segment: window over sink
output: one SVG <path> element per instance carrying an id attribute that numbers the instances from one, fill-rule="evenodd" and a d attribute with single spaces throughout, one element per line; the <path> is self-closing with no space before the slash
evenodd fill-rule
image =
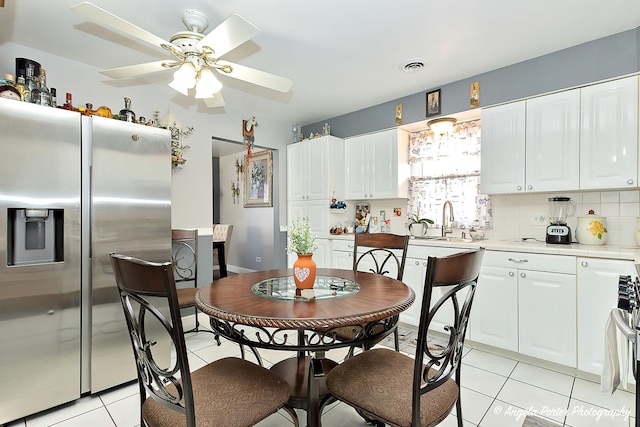
<path id="1" fill-rule="evenodd" d="M 490 229 L 492 225 L 490 197 L 480 193 L 481 120 L 474 120 L 455 125 L 452 133 L 435 136 L 432 131 L 426 130 L 411 133 L 409 137 L 409 161 L 411 168 L 408 196 L 408 214 L 432 219 L 438 223 L 442 217 L 443 204 L 447 200 L 451 200 L 454 206 L 455 219 L 459 226 L 469 227 L 473 225 Z"/>

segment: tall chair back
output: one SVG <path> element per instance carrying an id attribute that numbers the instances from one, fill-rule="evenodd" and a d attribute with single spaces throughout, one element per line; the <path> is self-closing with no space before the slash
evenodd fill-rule
<path id="1" fill-rule="evenodd" d="M 193 287 L 197 287 L 197 273 L 198 233 L 197 229 L 172 229 L 172 259 L 176 283 L 187 282 L 193 282 Z"/>
<path id="2" fill-rule="evenodd" d="M 198 312 L 195 306 L 195 297 L 198 290 L 198 233 L 197 229 L 172 229 L 172 259 L 174 275 L 174 279 L 177 289 L 178 304 L 181 309 L 190 308 L 194 309 L 195 324 L 194 328 L 184 332 L 209 331 L 205 328 L 201 328 L 198 316 Z"/>
<path id="3" fill-rule="evenodd" d="M 439 258 L 429 257 L 415 353 L 415 357 L 383 348 L 376 348 L 356 355 L 330 371 L 325 379 L 327 387 L 334 397 L 352 406 L 368 421 L 375 421 L 377 426 L 385 424 L 405 427 L 434 426 L 447 418 L 452 408 L 456 406 L 458 426 L 463 427 L 463 422 L 460 396 L 461 360 L 466 331 L 484 251 L 482 249 Z M 447 335 L 441 343 L 428 341 L 429 326 L 443 308 L 449 306 L 445 313 L 453 313 L 446 329 Z M 430 304 L 434 289 L 443 290 L 443 295 L 434 304 Z"/>
<path id="4" fill-rule="evenodd" d="M 461 376 L 460 362 L 462 358 L 464 341 L 483 257 L 484 248 L 476 251 L 468 252 L 442 257 L 428 257 L 427 268 L 415 357 L 412 400 L 412 425 L 421 425 L 421 397 L 442 386 L 454 376 L 459 391 Z M 446 345 L 433 345 L 428 342 L 428 332 L 432 321 L 449 304 L 451 308 L 450 315 L 444 332 L 448 334 L 445 338 Z M 444 294 L 430 308 L 430 303 L 434 288 L 442 288 Z M 462 425 L 462 412 L 459 394 L 456 403 L 459 425 Z"/>
<path id="5" fill-rule="evenodd" d="M 399 235 L 387 233 L 361 233 L 355 235 L 354 243 L 353 266 L 353 271 L 368 271 L 376 274 L 387 275 L 402 281 L 406 261 L 407 249 L 409 241 L 409 235 Z M 362 247 L 366 249 L 362 253 Z"/>
<path id="6" fill-rule="evenodd" d="M 404 236 L 387 233 L 361 233 L 354 236 L 353 271 L 361 271 L 393 277 L 398 280 L 402 280 L 406 261 L 407 249 L 409 241 L 409 235 Z M 363 333 L 362 328 L 346 327 L 341 327 L 334 330 L 337 339 L 344 341 L 352 340 Z M 389 329 L 389 334 L 393 330 L 395 350 L 399 352 L 400 342 L 397 326 L 398 315 L 380 321 L 386 325 L 389 321 L 397 323 L 394 327 Z M 364 350 L 369 349 L 384 339 L 384 336 L 364 344 Z M 356 349 L 352 346 L 348 352 L 346 358 L 352 357 Z"/>
<path id="7" fill-rule="evenodd" d="M 182 325 L 174 278 L 174 271 L 171 263 L 154 263 L 118 254 L 111 254 L 111 261 L 129 331 L 137 368 L 141 406 L 149 396 L 165 407 L 170 408 L 185 415 L 187 426 L 195 426 L 195 418 L 191 378 L 186 348 L 182 331 Z M 168 333 L 176 352 L 175 365 L 168 367 L 158 366 L 154 356 L 154 340 L 147 336 L 145 325 L 155 321 L 159 322 Z M 149 301 L 149 297 L 163 298 L 168 301 L 170 320 Z M 141 426 L 145 424 L 141 411 Z"/>
<path id="8" fill-rule="evenodd" d="M 291 416 L 293 422 L 297 426 L 297 415 L 289 408 L 283 408 L 290 396 L 289 385 L 274 373 L 253 363 L 234 357 L 218 359 L 194 371 L 190 371 L 174 279 L 174 270 L 171 263 L 153 263 L 119 254 L 111 253 L 111 261 L 129 331 L 138 374 L 140 393 L 140 425 L 152 427 L 196 426 L 213 425 L 223 427 L 247 427 L 252 426 L 282 408 Z M 158 363 L 154 345 L 160 337 L 150 332 L 147 327 L 158 321 L 169 336 L 175 349 L 176 359 L 168 364 Z M 168 302 L 169 318 L 153 302 L 158 298 Z"/>

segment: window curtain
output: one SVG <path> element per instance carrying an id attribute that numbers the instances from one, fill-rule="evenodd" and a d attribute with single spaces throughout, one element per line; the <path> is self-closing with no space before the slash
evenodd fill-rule
<path id="1" fill-rule="evenodd" d="M 455 219 L 458 227 L 465 228 L 475 227 L 492 228 L 490 198 L 480 193 L 480 170 L 481 136 L 480 119 L 455 125 L 451 134 L 435 136 L 431 130 L 411 133 L 409 138 L 409 159 L 411 170 L 408 207 L 409 215 L 416 214 L 420 217 L 433 219 L 437 226 L 441 226 L 443 204 L 447 199 L 453 203 Z"/>

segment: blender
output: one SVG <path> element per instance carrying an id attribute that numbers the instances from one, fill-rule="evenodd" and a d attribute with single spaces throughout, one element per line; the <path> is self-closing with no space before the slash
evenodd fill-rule
<path id="1" fill-rule="evenodd" d="M 549 209 L 548 216 L 550 223 L 546 230 L 546 243 L 557 244 L 570 244 L 572 241 L 571 229 L 567 226 L 567 217 L 575 215 L 575 203 L 568 197 L 552 197 L 548 199 L 549 203 Z"/>

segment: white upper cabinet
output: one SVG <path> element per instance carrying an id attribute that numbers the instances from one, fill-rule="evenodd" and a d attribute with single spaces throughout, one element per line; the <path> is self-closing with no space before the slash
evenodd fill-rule
<path id="1" fill-rule="evenodd" d="M 626 78 L 483 109 L 482 114 L 482 137 L 481 192 L 489 194 L 628 188 L 638 187 L 638 76 Z"/>
<path id="2" fill-rule="evenodd" d="M 578 154 L 580 147 L 580 89 L 575 89 L 546 96 L 537 97 L 526 101 L 526 178 L 525 183 L 527 191 L 566 191 L 579 189 L 579 173 L 580 159 Z"/>
<path id="3" fill-rule="evenodd" d="M 581 90 L 582 123 L 581 148 L 580 154 L 581 162 L 580 185 L 581 189 L 629 188 L 637 187 L 638 171 L 638 76 L 626 78 L 586 87 Z"/>
<path id="4" fill-rule="evenodd" d="M 484 109 L 482 115 L 481 182 L 481 192 L 487 194 L 513 193 L 525 191 L 525 100 Z"/>
<path id="5" fill-rule="evenodd" d="M 409 166 L 408 161 L 408 132 L 398 129 L 392 129 L 386 131 L 354 137 L 345 141 L 345 198 L 349 200 L 368 199 L 406 198 L 408 191 Z"/>
<path id="6" fill-rule="evenodd" d="M 299 142 L 287 146 L 287 201 L 331 199 L 334 195 L 339 199 L 344 199 L 344 169 L 343 140 L 332 136 L 325 136 Z"/>

